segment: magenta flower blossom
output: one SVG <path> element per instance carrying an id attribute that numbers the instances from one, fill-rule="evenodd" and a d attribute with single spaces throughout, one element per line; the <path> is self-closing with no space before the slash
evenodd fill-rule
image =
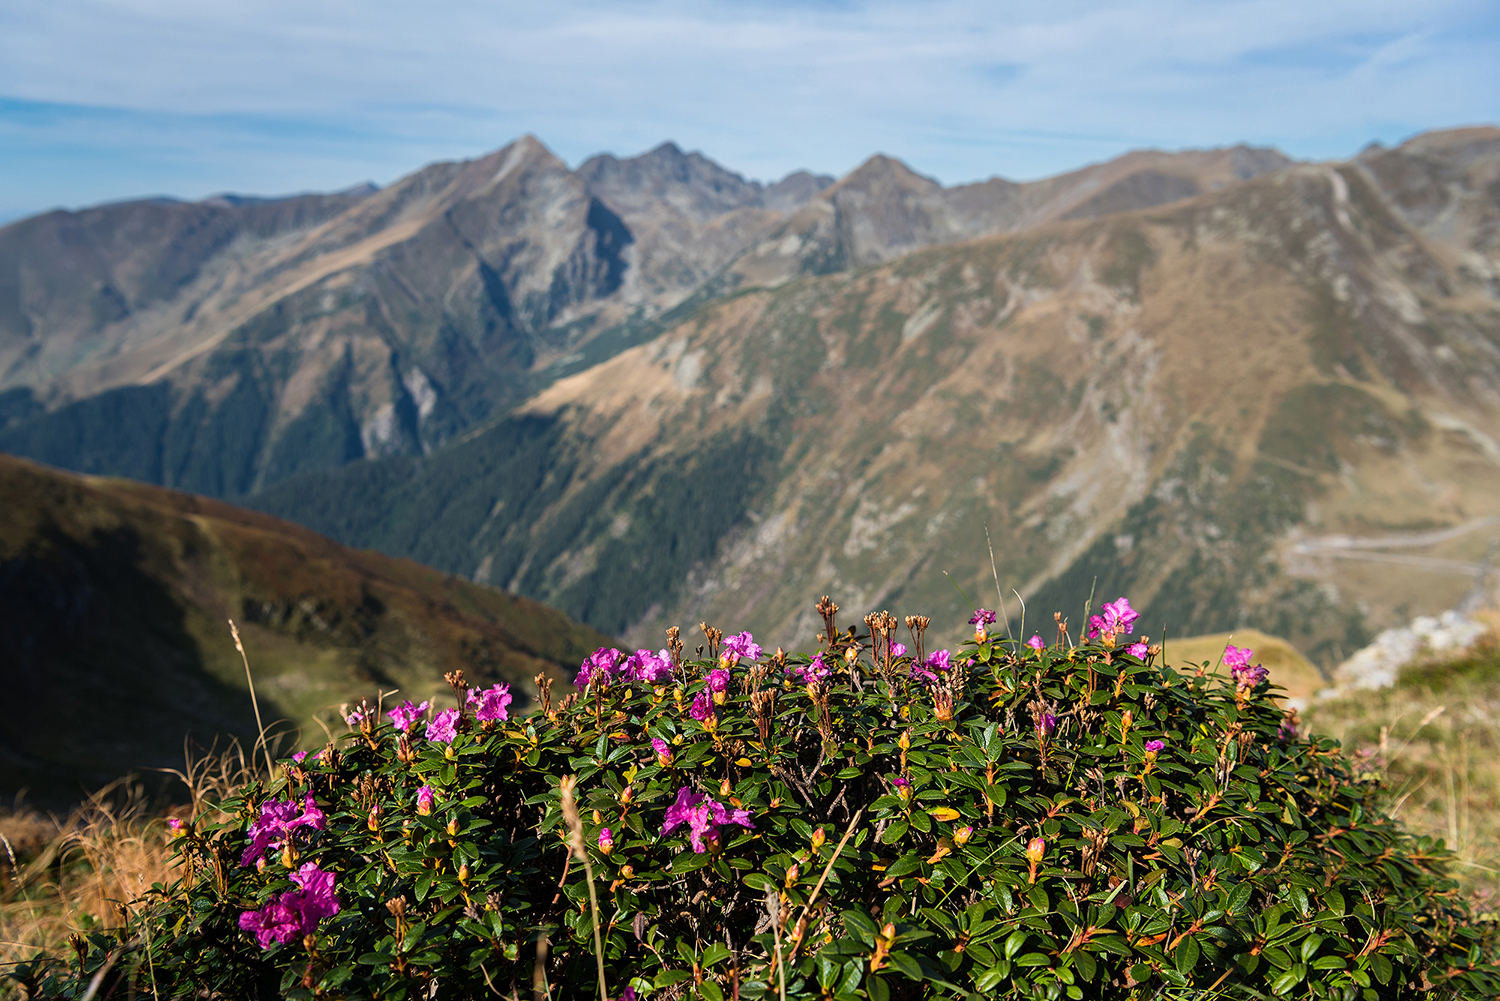
<path id="1" fill-rule="evenodd" d="M 1232 672 L 1248 667 L 1253 653 L 1252 648 L 1239 648 L 1232 645 L 1227 645 L 1222 659 L 1224 664 L 1229 667 Z"/>
<path id="2" fill-rule="evenodd" d="M 576 687 L 582 688 L 596 682 L 602 685 L 608 685 L 623 654 L 618 649 L 601 647 L 588 657 L 581 666 L 574 683 Z"/>
<path id="3" fill-rule="evenodd" d="M 424 785 L 418 789 L 417 798 L 417 810 L 419 815 L 430 815 L 434 809 L 435 796 L 433 788 L 429 785 Z"/>
<path id="4" fill-rule="evenodd" d="M 1145 643 L 1136 643 L 1127 647 L 1127 653 L 1139 659 L 1144 659 L 1148 652 L 1148 645 Z"/>
<path id="5" fill-rule="evenodd" d="M 709 691 L 717 694 L 727 692 L 730 680 L 730 672 L 722 667 L 712 670 L 704 677 Z"/>
<path id="6" fill-rule="evenodd" d="M 996 622 L 997 618 L 996 612 L 983 608 L 979 608 L 974 613 L 969 620 L 969 624 L 976 626 L 987 626 Z"/>
<path id="7" fill-rule="evenodd" d="M 913 664 L 911 670 L 912 677 L 921 678 L 930 683 L 934 683 L 940 680 L 940 675 L 945 675 L 951 668 L 951 657 L 950 652 L 944 649 L 933 652 L 921 665 Z"/>
<path id="8" fill-rule="evenodd" d="M 481 722 L 508 720 L 508 706 L 513 700 L 508 684 L 496 684 L 490 689 L 480 691 L 470 690 L 467 696 L 467 702 L 472 705 L 478 703 L 474 718 Z"/>
<path id="9" fill-rule="evenodd" d="M 1159 739 L 1155 739 L 1145 743 L 1144 750 L 1148 755 L 1154 756 L 1164 749 L 1166 745 L 1165 741 Z"/>
<path id="10" fill-rule="evenodd" d="M 285 801 L 273 800 L 262 804 L 260 814 L 246 831 L 251 843 L 242 854 L 241 867 L 248 866 L 260 860 L 267 849 L 281 847 L 296 828 L 306 826 L 318 831 L 326 828 L 326 816 L 317 806 L 312 794 L 308 792 L 303 803 L 299 804 L 292 800 Z"/>
<path id="11" fill-rule="evenodd" d="M 451 744 L 457 737 L 456 725 L 460 717 L 459 709 L 449 709 L 438 713 L 428 725 L 425 736 L 430 741 Z"/>
<path id="12" fill-rule="evenodd" d="M 659 738 L 653 738 L 651 742 L 653 749 L 657 756 L 657 760 L 660 766 L 665 768 L 671 765 L 672 761 L 671 745 L 666 740 Z"/>
<path id="13" fill-rule="evenodd" d="M 909 801 L 913 793 L 911 782 L 903 776 L 895 776 L 892 781 L 892 785 L 895 790 L 897 796 L 904 801 Z"/>
<path id="14" fill-rule="evenodd" d="M 890 643 L 890 650 L 892 659 L 900 658 L 907 653 L 907 648 L 904 644 L 897 642 Z"/>
<path id="15" fill-rule="evenodd" d="M 832 669 L 823 661 L 823 655 L 819 652 L 807 666 L 794 666 L 788 669 L 788 673 L 794 674 L 802 684 L 809 685 L 826 680 L 832 673 Z"/>
<path id="16" fill-rule="evenodd" d="M 1026 645 L 1032 649 L 1038 651 L 1044 649 L 1046 644 L 1039 635 L 1035 634 L 1030 639 L 1026 641 Z"/>
<path id="17" fill-rule="evenodd" d="M 1230 668 L 1231 675 L 1238 689 L 1248 691 L 1254 688 L 1266 679 L 1270 673 L 1263 666 L 1250 664 L 1253 651 L 1248 648 L 1238 648 L 1231 645 L 1226 647 L 1223 660 Z"/>
<path id="18" fill-rule="evenodd" d="M 721 827 L 733 824 L 754 830 L 748 810 L 727 808 L 703 793 L 693 793 L 689 787 L 680 787 L 675 803 L 667 809 L 662 830 L 664 837 L 683 824 L 689 825 L 690 842 L 695 852 L 702 853 L 709 850 L 710 845 L 718 842 Z"/>
<path id="19" fill-rule="evenodd" d="M 318 868 L 315 863 L 309 862 L 290 876 L 299 889 L 290 890 L 276 896 L 260 909 L 242 912 L 238 922 L 241 929 L 253 933 L 261 949 L 300 939 L 313 932 L 319 920 L 339 913 L 341 906 L 335 892 L 335 875 Z"/>
<path id="20" fill-rule="evenodd" d="M 429 702 L 424 701 L 419 705 L 413 704 L 410 700 L 406 700 L 400 705 L 387 712 L 387 716 L 391 719 L 394 727 L 404 733 L 409 732 L 414 723 L 425 714 L 429 707 Z"/>
<path id="21" fill-rule="evenodd" d="M 669 651 L 662 650 L 654 654 L 650 650 L 640 649 L 628 658 L 624 666 L 625 677 L 631 680 L 653 685 L 670 680 L 672 673 Z"/>
<path id="22" fill-rule="evenodd" d="M 741 660 L 754 661 L 759 660 L 763 653 L 762 647 L 755 643 L 752 634 L 747 631 L 727 638 L 723 641 L 722 652 L 726 657 L 731 655 Z"/>
<path id="23" fill-rule="evenodd" d="M 707 692 L 700 692 L 698 696 L 694 699 L 690 707 L 689 714 L 695 721 L 704 722 L 714 716 L 713 704 Z"/>
<path id="24" fill-rule="evenodd" d="M 179 818 L 173 817 L 167 819 L 167 826 L 169 830 L 171 838 L 179 838 L 187 836 L 189 832 L 187 825 Z"/>
<path id="25" fill-rule="evenodd" d="M 602 828 L 598 837 L 598 846 L 601 853 L 607 856 L 613 852 L 614 844 L 611 829 L 607 828 Z"/>
<path id="26" fill-rule="evenodd" d="M 1044 741 L 1051 738 L 1055 732 L 1057 721 L 1056 716 L 1051 713 L 1043 713 L 1040 717 L 1036 725 L 1039 738 Z"/>
<path id="27" fill-rule="evenodd" d="M 1088 638 L 1096 638 L 1105 633 L 1117 635 L 1129 633 L 1139 614 L 1131 608 L 1128 599 L 1122 597 L 1113 602 L 1104 604 L 1101 609 L 1101 615 L 1092 616 L 1089 621 L 1090 629 Z"/>
<path id="28" fill-rule="evenodd" d="M 357 709 L 349 712 L 345 717 L 346 723 L 352 728 L 358 727 L 363 721 L 365 717 L 363 713 Z"/>
<path id="29" fill-rule="evenodd" d="M 627 985 L 627 986 L 618 1001 L 638 1001 L 638 997 L 636 992 L 632 986 Z"/>

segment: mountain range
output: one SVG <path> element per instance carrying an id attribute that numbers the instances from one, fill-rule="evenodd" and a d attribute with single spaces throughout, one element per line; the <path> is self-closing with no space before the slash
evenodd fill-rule
<path id="1" fill-rule="evenodd" d="M 0 231 L 0 448 L 70 469 L 131 477 L 241 501 L 334 536 L 547 601 L 608 634 L 653 643 L 663 625 L 711 620 L 792 646 L 812 635 L 812 598 L 831 592 L 850 610 L 925 610 L 958 634 L 970 608 L 1016 590 L 1005 611 L 1031 628 L 1063 609 L 1075 627 L 1085 601 L 1130 593 L 1151 627 L 1181 634 L 1256 626 L 1293 639 L 1326 666 L 1389 618 L 1452 607 L 1472 588 L 1500 501 L 1500 129 L 1436 132 L 1339 163 L 1301 164 L 1266 148 L 1138 153 L 1044 181 L 942 186 L 881 155 L 839 180 L 800 174 L 763 186 L 669 144 L 634 159 L 594 158 L 572 171 L 529 136 L 480 160 L 429 166 L 385 189 L 264 202 L 134 203 L 25 219 Z"/>

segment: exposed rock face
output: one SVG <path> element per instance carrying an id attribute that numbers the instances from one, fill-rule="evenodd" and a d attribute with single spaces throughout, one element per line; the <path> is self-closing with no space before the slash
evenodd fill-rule
<path id="1" fill-rule="evenodd" d="M 1185 197 L 1286 162 L 1275 151 L 1229 150 L 1176 154 L 1138 154 L 1049 181 L 1019 185 L 999 179 L 947 190 L 889 158 L 877 157 L 840 182 L 800 172 L 768 186 L 751 181 L 669 143 L 636 158 L 594 157 L 574 172 L 528 136 L 477 161 L 433 164 L 385 189 L 275 200 L 224 197 L 197 204 L 139 202 L 24 220 L 0 231 L 0 392 L 0 447 L 73 469 L 125 475 L 220 496 L 240 495 L 299 472 L 385 455 L 426 454 L 560 376 L 581 370 L 659 331 L 668 311 L 689 309 L 734 288 L 875 263 L 921 247 L 1037 225 L 1065 215 L 1094 216 Z"/>
<path id="2" fill-rule="evenodd" d="M 1060 609 L 1076 624 L 1085 598 L 1131 596 L 1153 636 L 1165 622 L 1176 636 L 1254 625 L 1297 641 L 1326 667 L 1367 642 L 1371 624 L 1454 607 L 1489 536 L 1475 528 L 1500 512 L 1500 297 L 1494 286 L 1494 178 L 1500 165 L 1500 130 L 1422 139 L 1344 164 L 1298 165 L 1223 186 L 1189 201 L 1122 214 L 1061 221 L 1090 197 L 1080 183 L 1047 203 L 1058 220 L 1036 228 L 910 252 L 883 263 L 757 288 L 707 304 L 653 340 L 546 388 L 509 419 L 421 465 L 402 460 L 287 483 L 256 502 L 359 545 L 375 545 L 548 599 L 601 628 L 649 641 L 663 625 L 709 619 L 788 646 L 805 642 L 816 622 L 808 599 L 829 592 L 854 614 L 889 606 L 960 625 L 970 614 L 944 570 L 978 603 L 997 600 L 985 538 L 992 539 L 1002 587 L 1026 596 L 1028 630 Z M 891 162 L 874 163 L 820 195 L 793 219 L 819 211 L 838 222 L 845 191 L 871 199 L 844 246 L 877 248 L 927 238 L 922 208 L 942 190 Z M 1331 534 L 1376 540 L 1364 549 L 1321 544 Z M 1012 598 L 1007 612 L 1018 630 L 1023 608 Z M 1442 188 L 1424 196 L 1423 175 Z M 1216 161 L 1232 177 L 1234 155 Z"/>
<path id="3" fill-rule="evenodd" d="M 1 447 L 71 468 L 120 474 L 217 495 L 238 495 L 306 468 L 324 468 L 382 454 L 421 454 L 523 398 L 602 333 L 624 331 L 683 301 L 757 233 L 825 181 L 801 175 L 767 189 L 669 144 L 631 161 L 599 157 L 574 172 L 528 136 L 480 160 L 429 166 L 383 190 L 278 200 L 218 199 L 196 204 L 140 202 L 23 220 L 0 231 L 0 381 Z"/>

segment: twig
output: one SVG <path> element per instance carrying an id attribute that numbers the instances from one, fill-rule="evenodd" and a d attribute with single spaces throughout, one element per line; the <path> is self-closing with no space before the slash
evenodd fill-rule
<path id="1" fill-rule="evenodd" d="M 843 849 L 851 838 L 856 826 L 864 811 L 862 806 L 855 814 L 827 864 L 808 899 L 803 912 L 799 925 L 805 922 L 817 899 L 818 895 Z M 794 959 L 802 943 L 803 939 L 799 936 L 794 944 L 790 959 Z"/>

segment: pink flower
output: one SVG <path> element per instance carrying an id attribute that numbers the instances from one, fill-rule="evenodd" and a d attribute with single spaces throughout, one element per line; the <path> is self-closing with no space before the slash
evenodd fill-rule
<path id="1" fill-rule="evenodd" d="M 1251 666 L 1250 661 L 1253 651 L 1248 648 L 1238 648 L 1231 645 L 1227 646 L 1222 660 L 1230 667 L 1231 675 L 1240 691 L 1247 692 L 1268 678 L 1269 671 L 1260 665 Z"/>
<path id="2" fill-rule="evenodd" d="M 241 912 L 239 927 L 254 934 L 261 949 L 303 938 L 314 931 L 319 920 L 339 913 L 341 906 L 335 892 L 335 875 L 318 868 L 315 863 L 308 862 L 290 876 L 299 889 L 290 890 L 276 896 L 258 910 Z"/>
<path id="3" fill-rule="evenodd" d="M 653 738 L 651 742 L 654 751 L 655 751 L 659 765 L 664 768 L 670 766 L 672 762 L 672 756 L 671 747 L 665 739 L 657 738 Z"/>
<path id="4" fill-rule="evenodd" d="M 1249 666 L 1254 651 L 1250 648 L 1239 648 L 1232 645 L 1227 645 L 1223 657 L 1223 663 L 1234 672 Z"/>
<path id="5" fill-rule="evenodd" d="M 723 668 L 717 668 L 709 672 L 705 677 L 708 690 L 715 693 L 722 693 L 727 692 L 730 680 L 730 672 Z"/>
<path id="6" fill-rule="evenodd" d="M 939 676 L 948 672 L 951 667 L 951 656 L 948 650 L 938 650 L 933 653 L 920 665 L 913 664 L 911 671 L 913 678 L 921 678 L 930 683 L 934 683 L 940 680 Z"/>
<path id="7" fill-rule="evenodd" d="M 1043 713 L 1038 720 L 1036 727 L 1039 738 L 1044 741 L 1050 738 L 1055 732 L 1057 721 L 1056 716 L 1051 713 Z"/>
<path id="8" fill-rule="evenodd" d="M 189 832 L 186 824 L 179 818 L 173 817 L 167 819 L 167 825 L 171 837 L 175 839 L 185 837 Z"/>
<path id="9" fill-rule="evenodd" d="M 1148 646 L 1144 643 L 1135 643 L 1126 648 L 1128 654 L 1139 659 L 1144 659 L 1148 652 Z"/>
<path id="10" fill-rule="evenodd" d="M 892 659 L 900 658 L 907 653 L 907 648 L 904 644 L 897 642 L 893 642 L 890 646 L 890 650 Z"/>
<path id="11" fill-rule="evenodd" d="M 614 846 L 614 841 L 612 837 L 612 831 L 608 828 L 602 828 L 598 837 L 598 846 L 601 853 L 607 856 L 612 853 Z"/>
<path id="12" fill-rule="evenodd" d="M 588 657 L 582 664 L 574 685 L 581 688 L 595 682 L 606 686 L 610 681 L 622 654 L 618 649 L 601 647 Z"/>
<path id="13" fill-rule="evenodd" d="M 627 985 L 627 986 L 618 1001 L 638 1001 L 638 997 L 636 992 L 633 987 Z"/>
<path id="14" fill-rule="evenodd" d="M 672 673 L 669 651 L 662 650 L 654 654 L 650 650 L 640 649 L 630 656 L 625 665 L 624 673 L 628 679 L 654 685 L 670 680 Z"/>
<path id="15" fill-rule="evenodd" d="M 1153 757 L 1165 748 L 1166 744 L 1164 740 L 1155 739 L 1145 743 L 1144 748 L 1146 754 Z"/>
<path id="16" fill-rule="evenodd" d="M 306 826 L 318 831 L 326 828 L 326 816 L 317 806 L 312 794 L 308 793 L 300 806 L 294 801 L 269 801 L 262 804 L 260 814 L 246 831 L 251 842 L 242 855 L 241 866 L 248 866 L 258 861 L 269 848 L 281 847 L 296 828 Z"/>
<path id="17" fill-rule="evenodd" d="M 996 612 L 983 608 L 979 608 L 974 612 L 969 621 L 969 625 L 982 626 L 986 626 L 995 623 L 997 619 Z"/>
<path id="18" fill-rule="evenodd" d="M 308 756 L 308 752 L 304 751 L 300 751 L 292 754 L 292 759 L 295 763 L 300 765 Z"/>
<path id="19" fill-rule="evenodd" d="M 409 732 L 412 726 L 429 708 L 429 703 L 425 700 L 419 705 L 414 705 L 410 700 L 406 700 L 400 705 L 387 712 L 387 716 L 391 719 L 395 728 L 404 733 Z"/>
<path id="20" fill-rule="evenodd" d="M 457 737 L 456 725 L 460 717 L 460 712 L 456 709 L 449 709 L 438 713 L 428 725 L 425 736 L 427 740 L 431 741 L 451 744 Z"/>
<path id="21" fill-rule="evenodd" d="M 480 691 L 469 690 L 467 697 L 468 704 L 479 703 L 474 717 L 481 722 L 508 720 L 508 706 L 512 701 L 509 684 L 496 684 L 491 689 Z"/>
<path id="22" fill-rule="evenodd" d="M 797 675 L 801 683 L 809 685 L 826 680 L 832 673 L 831 668 L 823 661 L 823 655 L 819 652 L 807 666 L 794 666 L 788 669 L 789 673 Z"/>
<path id="23" fill-rule="evenodd" d="M 897 776 L 891 781 L 897 796 L 905 802 L 911 799 L 913 792 L 910 781 L 903 776 Z"/>
<path id="24" fill-rule="evenodd" d="M 434 809 L 435 796 L 433 788 L 429 785 L 424 785 L 418 789 L 417 798 L 417 810 L 419 815 L 430 815 Z"/>
<path id="25" fill-rule="evenodd" d="M 725 656 L 733 656 L 739 659 L 750 661 L 756 661 L 763 655 L 762 647 L 756 644 L 751 633 L 747 631 L 734 636 L 729 637 L 724 640 L 722 649 Z"/>
<path id="26" fill-rule="evenodd" d="M 364 714 L 358 710 L 352 710 L 346 716 L 346 722 L 351 728 L 358 727 L 364 720 Z"/>
<path id="27" fill-rule="evenodd" d="M 1131 608 L 1128 599 L 1121 597 L 1114 602 L 1104 604 L 1101 609 L 1102 614 L 1090 617 L 1090 627 L 1089 638 L 1096 638 L 1105 633 L 1117 635 L 1129 633 L 1139 614 Z"/>
<path id="28" fill-rule="evenodd" d="M 695 721 L 704 722 L 714 716 L 713 704 L 707 692 L 700 692 L 698 696 L 694 699 L 690 707 L 689 714 Z"/>
<path id="29" fill-rule="evenodd" d="M 667 809 L 662 830 L 664 836 L 686 823 L 689 827 L 691 844 L 695 852 L 702 853 L 709 850 L 709 845 L 718 842 L 720 826 L 737 825 L 754 830 L 749 811 L 742 809 L 730 810 L 722 804 L 708 798 L 706 794 L 692 792 L 688 786 L 680 787 L 675 803 Z"/>
<path id="30" fill-rule="evenodd" d="M 1034 650 L 1039 651 L 1045 648 L 1045 644 L 1039 635 L 1034 634 L 1030 639 L 1025 642 L 1027 646 Z"/>

